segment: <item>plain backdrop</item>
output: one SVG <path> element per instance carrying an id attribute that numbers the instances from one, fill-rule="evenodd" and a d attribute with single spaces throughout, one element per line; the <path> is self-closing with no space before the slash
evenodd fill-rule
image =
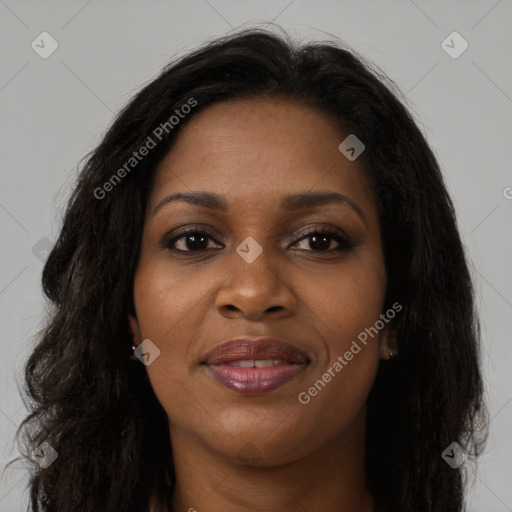
<path id="1" fill-rule="evenodd" d="M 142 85 L 152 79 L 169 60 L 208 40 L 243 26 L 261 25 L 273 21 L 297 38 L 322 40 L 335 35 L 383 69 L 406 95 L 413 113 L 438 158 L 457 209 L 460 229 L 472 263 L 482 320 L 483 348 L 482 355 L 491 420 L 489 442 L 472 481 L 469 512 L 512 512 L 512 379 L 511 375 L 512 349 L 510 334 L 512 327 L 512 170 L 512 55 L 512 0 L 444 1 L 223 0 L 135 1 L 82 0 L 54 1 L 0 0 L 0 68 L 1 164 L 0 217 L 1 237 L 0 306 L 2 326 L 0 369 L 0 453 L 2 466 L 17 454 L 14 434 L 25 413 L 18 391 L 24 361 L 32 346 L 34 333 L 41 327 L 45 307 L 40 282 L 44 256 L 58 234 L 63 209 L 76 177 L 79 160 L 97 145 L 116 113 Z M 26 470 L 20 463 L 0 474 L 0 512 L 26 511 Z M 59 48 L 46 57 L 54 44 Z"/>

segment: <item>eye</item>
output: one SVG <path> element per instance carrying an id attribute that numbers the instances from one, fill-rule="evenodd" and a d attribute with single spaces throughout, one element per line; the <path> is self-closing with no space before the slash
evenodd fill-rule
<path id="1" fill-rule="evenodd" d="M 348 238 L 337 231 L 324 228 L 314 228 L 307 232 L 290 247 L 293 247 L 308 241 L 310 248 L 305 251 L 322 252 L 327 253 L 341 251 L 346 251 L 351 249 L 353 245 Z M 218 244 L 215 239 L 206 232 L 196 228 L 190 228 L 182 231 L 180 234 L 162 241 L 162 247 L 177 252 L 186 253 L 199 252 L 214 249 L 210 242 L 214 242 Z"/>
<path id="2" fill-rule="evenodd" d="M 208 246 L 208 241 L 215 241 L 207 232 L 192 228 L 183 231 L 178 235 L 172 238 L 163 241 L 163 247 L 169 249 L 179 252 L 198 252 L 213 248 Z"/>
<path id="3" fill-rule="evenodd" d="M 315 228 L 308 232 L 293 244 L 294 246 L 309 239 L 309 246 L 316 252 L 329 252 L 350 250 L 353 246 L 349 239 L 345 236 L 336 231 L 328 229 L 323 229 Z M 338 244 L 338 247 L 332 247 L 333 241 Z"/>

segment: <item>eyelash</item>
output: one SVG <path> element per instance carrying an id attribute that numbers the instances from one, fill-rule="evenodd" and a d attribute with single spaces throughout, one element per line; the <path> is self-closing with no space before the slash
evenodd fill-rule
<path id="1" fill-rule="evenodd" d="M 352 249 L 354 245 L 349 239 L 338 232 L 328 228 L 313 228 L 302 234 L 302 236 L 291 245 L 294 245 L 313 235 L 321 235 L 333 239 L 341 245 L 337 249 L 320 250 L 306 250 L 306 252 L 329 253 L 335 252 L 348 251 Z M 167 238 L 162 241 L 162 248 L 170 250 L 177 253 L 198 253 L 206 251 L 210 249 L 190 250 L 184 250 L 175 248 L 174 246 L 177 241 L 191 235 L 204 235 L 211 240 L 213 240 L 218 243 L 215 239 L 206 232 L 196 228 L 189 228 L 184 230 L 178 235 L 171 238 Z"/>

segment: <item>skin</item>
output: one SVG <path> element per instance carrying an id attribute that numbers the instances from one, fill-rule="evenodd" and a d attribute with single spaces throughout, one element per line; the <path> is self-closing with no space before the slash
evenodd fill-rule
<path id="1" fill-rule="evenodd" d="M 298 103 L 273 99 L 258 99 L 215 104 L 198 113 L 183 127 L 158 170 L 145 221 L 141 253 L 134 284 L 136 318 L 129 317 L 135 345 L 148 338 L 161 350 L 160 356 L 146 368 L 154 390 L 169 419 L 177 486 L 169 507 L 173 512 L 268 511 L 372 512 L 374 504 L 364 476 L 365 401 L 375 379 L 380 359 L 387 359 L 393 346 L 392 323 L 388 323 L 306 406 L 298 402 L 298 394 L 309 389 L 366 328 L 375 324 L 383 310 L 386 276 L 376 205 L 360 160 L 349 161 L 337 148 L 345 136 L 326 115 Z M 273 391 L 251 396 L 240 394 L 214 381 L 200 363 L 210 350 L 228 340 L 244 335 L 279 337 L 306 351 L 312 361 L 304 372 Z M 305 192 L 336 192 L 347 196 L 362 211 L 363 218 L 347 203 L 331 203 L 288 213 L 280 209 L 280 200 L 286 195 Z M 224 213 L 178 200 L 167 204 L 152 216 L 153 210 L 169 193 L 211 191 L 225 198 L 228 208 Z M 192 252 L 186 237 L 176 241 L 174 247 L 188 252 L 178 253 L 160 245 L 163 239 L 178 236 L 183 225 L 203 230 L 208 236 L 206 250 Z M 355 244 L 351 250 L 335 251 L 340 245 L 332 236 L 323 247 L 304 234 L 307 229 L 328 227 L 344 234 Z M 249 235 L 259 243 L 264 252 L 249 264 L 235 250 Z"/>

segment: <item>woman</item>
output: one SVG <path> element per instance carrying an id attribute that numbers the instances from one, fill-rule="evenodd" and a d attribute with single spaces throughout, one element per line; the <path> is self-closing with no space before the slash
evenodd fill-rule
<path id="1" fill-rule="evenodd" d="M 464 505 L 465 457 L 478 455 L 485 438 L 485 410 L 478 353 L 479 335 L 472 284 L 452 205 L 435 158 L 392 83 L 353 52 L 333 43 L 296 45 L 286 37 L 252 29 L 216 40 L 170 64 L 126 106 L 85 164 L 68 205 L 60 235 L 43 271 L 43 289 L 54 307 L 26 367 L 26 390 L 33 408 L 22 426 L 28 457 L 37 461 L 31 482 L 31 506 L 33 511 L 253 511 L 462 512 Z"/>

